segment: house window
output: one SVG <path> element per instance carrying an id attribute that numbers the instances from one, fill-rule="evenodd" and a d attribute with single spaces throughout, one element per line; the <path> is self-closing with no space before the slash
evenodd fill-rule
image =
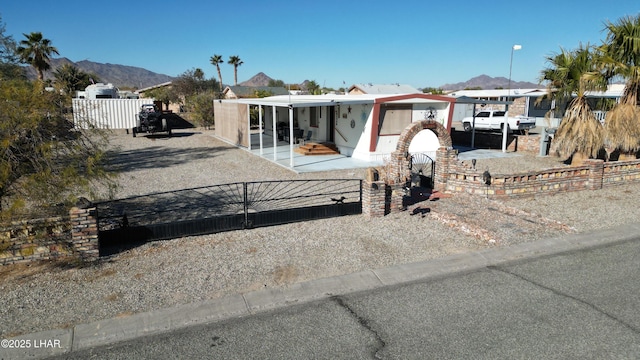
<path id="1" fill-rule="evenodd" d="M 412 118 L 412 105 L 387 105 L 381 107 L 380 114 L 380 124 L 379 135 L 399 135 L 405 128 L 411 124 Z"/>
<path id="2" fill-rule="evenodd" d="M 310 126 L 313 127 L 317 128 L 318 126 L 318 117 L 317 108 L 315 107 L 311 107 L 310 110 Z"/>

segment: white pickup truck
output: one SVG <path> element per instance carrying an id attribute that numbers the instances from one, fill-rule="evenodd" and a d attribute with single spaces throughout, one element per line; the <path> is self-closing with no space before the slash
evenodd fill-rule
<path id="1" fill-rule="evenodd" d="M 477 113 L 475 117 L 475 123 L 474 125 L 473 117 L 465 117 L 462 121 L 464 131 L 472 131 L 473 125 L 478 130 L 502 130 L 505 119 L 505 111 L 493 110 L 484 110 Z M 519 132 L 534 128 L 536 125 L 535 119 L 521 116 L 515 117 L 508 117 L 508 131 Z"/>

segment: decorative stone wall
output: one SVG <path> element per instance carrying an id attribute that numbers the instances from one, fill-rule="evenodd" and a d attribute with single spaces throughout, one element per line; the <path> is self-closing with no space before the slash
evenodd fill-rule
<path id="1" fill-rule="evenodd" d="M 491 182 L 487 186 L 482 172 L 464 165 L 457 157 L 457 151 L 451 148 L 442 147 L 437 150 L 434 183 L 434 190 L 448 194 L 464 193 L 495 198 L 510 198 L 556 194 L 561 192 L 598 190 L 606 187 L 620 185 L 631 182 L 640 182 L 640 159 L 625 161 L 615 161 L 607 162 L 597 159 L 587 159 L 582 166 L 562 167 L 515 174 L 491 174 Z M 363 213 L 372 217 L 381 216 L 406 208 L 403 203 L 405 183 L 409 176 L 408 163 L 408 153 L 399 150 L 393 153 L 388 170 L 390 176 L 384 181 L 380 180 L 376 182 L 365 181 L 363 188 Z"/>
<path id="2" fill-rule="evenodd" d="M 585 160 L 584 165 L 580 166 L 563 167 L 516 174 L 492 174 L 491 184 L 487 186 L 483 180 L 482 173 L 457 165 L 449 173 L 444 192 L 451 193 L 465 193 L 496 198 L 510 198 L 543 195 L 550 195 L 562 192 L 596 190 L 612 186 L 620 185 L 631 182 L 640 182 L 640 160 L 606 162 L 596 159 Z"/>
<path id="3" fill-rule="evenodd" d="M 14 221 L 0 227 L 0 265 L 28 262 L 36 260 L 47 260 L 60 258 L 70 256 L 73 252 L 71 241 L 71 229 L 69 218 L 65 217 L 49 217 L 51 218 L 34 219 L 19 221 Z"/>
<path id="4" fill-rule="evenodd" d="M 12 264 L 43 260 L 50 260 L 66 258 L 75 258 L 85 261 L 93 261 L 99 258 L 99 245 L 97 219 L 95 215 L 95 207 L 81 208 L 75 207 L 71 209 L 68 217 L 56 217 L 15 221 L 0 227 L 0 265 Z"/>
<path id="5" fill-rule="evenodd" d="M 535 155 L 539 154 L 540 146 L 540 135 L 536 134 L 537 135 L 514 135 L 515 141 L 510 142 L 507 147 L 507 151 L 525 153 L 535 154 Z"/>

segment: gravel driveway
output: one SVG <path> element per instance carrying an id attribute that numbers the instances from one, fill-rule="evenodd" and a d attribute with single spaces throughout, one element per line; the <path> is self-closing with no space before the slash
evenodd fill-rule
<path id="1" fill-rule="evenodd" d="M 153 242 L 104 258 L 96 264 L 81 266 L 70 263 L 15 265 L 0 268 L 0 331 L 4 337 L 62 327 L 220 297 L 267 287 L 283 287 L 296 282 L 435 258 L 460 252 L 532 241 L 573 232 L 586 232 L 637 221 L 640 211 L 638 206 L 640 183 L 598 191 L 587 191 L 516 200 L 493 201 L 477 196 L 458 195 L 420 204 L 405 212 L 372 219 L 359 215 Z M 121 132 L 112 136 L 114 169 L 118 170 L 121 185 L 117 197 L 231 182 L 286 179 L 363 178 L 364 169 L 298 174 L 216 139 L 206 130 L 176 131 L 173 137 L 132 137 Z M 478 160 L 478 166 L 489 166 L 493 173 L 510 173 L 560 165 L 559 159 L 522 156 L 496 160 Z"/>

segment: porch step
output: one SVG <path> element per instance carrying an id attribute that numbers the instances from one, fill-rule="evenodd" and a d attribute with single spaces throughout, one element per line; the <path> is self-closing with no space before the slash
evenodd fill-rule
<path id="1" fill-rule="evenodd" d="M 338 148 L 332 143 L 321 143 L 309 142 L 293 150 L 296 152 L 303 155 L 332 155 L 339 154 Z"/>

